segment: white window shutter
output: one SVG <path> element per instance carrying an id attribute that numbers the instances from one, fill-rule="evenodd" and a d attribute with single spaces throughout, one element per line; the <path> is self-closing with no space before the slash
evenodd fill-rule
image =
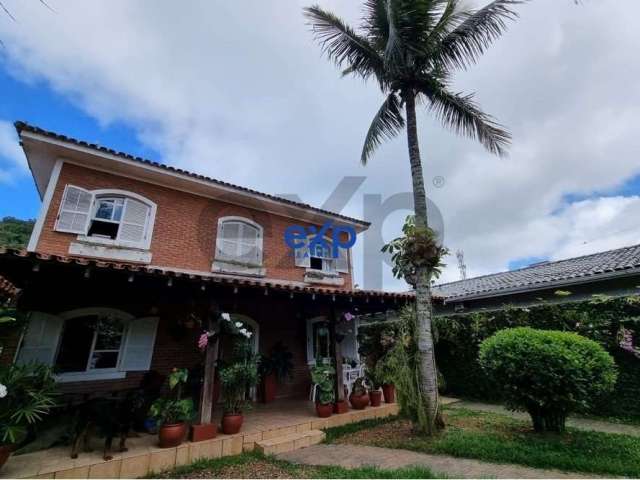
<path id="1" fill-rule="evenodd" d="M 256 265 L 262 265 L 263 251 L 263 240 L 262 233 L 259 229 L 256 234 L 255 254 L 255 258 L 254 260 Z"/>
<path id="2" fill-rule="evenodd" d="M 130 198 L 126 198 L 125 202 L 123 214 L 118 236 L 118 241 L 124 243 L 131 244 L 135 246 L 143 246 L 147 238 L 147 228 L 150 211 L 150 207 L 142 202 Z"/>
<path id="3" fill-rule="evenodd" d="M 93 194 L 85 189 L 68 184 L 65 188 L 58 215 L 55 226 L 56 231 L 71 233 L 83 234 L 87 233 L 91 210 L 93 203 Z"/>
<path id="4" fill-rule="evenodd" d="M 23 337 L 21 347 L 16 359 L 16 364 L 26 364 L 32 362 L 36 362 L 43 363 L 50 366 L 54 364 L 58 343 L 64 322 L 63 320 L 56 316 L 40 312 L 32 312 L 29 316 L 29 321 L 27 329 Z"/>
<path id="5" fill-rule="evenodd" d="M 158 322 L 158 317 L 148 317 L 132 320 L 129 325 L 123 356 L 120 366 L 120 370 L 125 371 L 148 371 L 150 367 L 154 349 L 156 333 Z"/>
<path id="6" fill-rule="evenodd" d="M 296 266 L 310 268 L 310 258 L 308 244 L 308 240 L 305 240 L 305 245 L 302 247 L 294 249 L 295 263 Z"/>
<path id="7" fill-rule="evenodd" d="M 338 272 L 345 273 L 349 273 L 349 259 L 348 254 L 349 250 L 345 248 L 339 247 L 338 248 L 339 257 L 335 259 L 336 271 Z"/>

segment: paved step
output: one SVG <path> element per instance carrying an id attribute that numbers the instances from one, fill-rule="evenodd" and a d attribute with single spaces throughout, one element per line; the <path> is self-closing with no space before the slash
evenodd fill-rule
<path id="1" fill-rule="evenodd" d="M 319 430 L 307 430 L 309 431 L 298 433 L 294 433 L 266 440 L 256 441 L 256 450 L 265 454 L 275 454 L 288 452 L 320 443 L 325 439 L 325 433 Z"/>

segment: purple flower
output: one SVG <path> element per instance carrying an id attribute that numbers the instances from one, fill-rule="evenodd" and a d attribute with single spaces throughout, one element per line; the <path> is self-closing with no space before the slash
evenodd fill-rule
<path id="1" fill-rule="evenodd" d="M 208 332 L 203 332 L 200 336 L 198 342 L 198 349 L 203 350 L 207 347 L 209 339 Z"/>
<path id="2" fill-rule="evenodd" d="M 344 315 L 345 320 L 349 322 L 353 320 L 354 316 L 349 312 L 346 312 Z"/>

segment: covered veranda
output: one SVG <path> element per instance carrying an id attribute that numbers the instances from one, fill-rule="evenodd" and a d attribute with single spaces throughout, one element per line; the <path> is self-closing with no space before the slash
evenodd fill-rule
<path id="1" fill-rule="evenodd" d="M 285 341 L 292 352 L 294 367 L 291 379 L 281 386 L 274 402 L 248 410 L 243 428 L 238 435 L 182 445 L 172 453 L 156 446 L 157 437 L 143 434 L 128 440 L 129 452 L 114 454 L 114 460 L 103 462 L 99 449 L 72 461 L 67 446 L 12 457 L 1 473 L 10 478 L 26 467 L 30 476 L 70 470 L 81 476 L 89 470 L 92 476 L 131 476 L 129 469 L 134 467 L 150 471 L 188 463 L 206 451 L 208 457 L 239 452 L 267 436 L 282 437 L 301 432 L 375 416 L 395 413 L 395 404 L 332 416 L 327 420 L 318 419 L 309 400 L 310 385 L 307 352 L 307 319 L 325 316 L 331 332 L 331 355 L 336 367 L 336 394 L 343 397 L 342 378 L 342 354 L 335 327 L 341 314 L 348 311 L 364 316 L 397 309 L 412 301 L 412 295 L 364 291 L 346 291 L 297 285 L 291 283 L 152 268 L 136 265 L 46 255 L 0 248 L 0 274 L 18 287 L 17 307 L 25 312 L 39 311 L 52 315 L 95 307 L 124 311 L 133 318 L 158 317 L 149 369 L 165 375 L 174 367 L 189 368 L 194 379 L 189 392 L 200 406 L 199 411 L 210 412 L 212 424 L 222 413 L 216 402 L 213 369 L 206 370 L 206 356 L 196 348 L 197 338 L 207 324 L 198 320 L 214 303 L 219 310 L 239 317 L 253 320 L 260 333 L 256 343 L 256 353 L 266 353 L 277 341 Z M 60 388 L 64 404 L 71 405 L 99 396 L 111 396 L 141 386 L 145 371 L 114 372 L 111 378 L 90 377 L 77 382 L 61 375 Z M 14 332 L 13 338 L 3 338 L 2 363 L 12 362 L 17 358 L 22 336 L 22 332 Z M 289 447 L 311 441 L 309 436 L 285 440 Z M 207 400 L 212 408 L 202 407 Z M 208 421 L 202 416 L 195 421 Z"/>

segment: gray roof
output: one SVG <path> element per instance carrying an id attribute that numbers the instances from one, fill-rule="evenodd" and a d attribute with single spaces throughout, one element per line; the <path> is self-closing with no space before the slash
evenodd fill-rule
<path id="1" fill-rule="evenodd" d="M 563 260 L 548 262 L 543 262 L 512 271 L 502 272 L 439 285 L 433 287 L 433 294 L 448 301 L 459 300 L 498 295 L 556 287 L 564 285 L 594 281 L 604 278 L 618 277 L 634 273 L 640 274 L 640 245 L 626 247 Z"/>

